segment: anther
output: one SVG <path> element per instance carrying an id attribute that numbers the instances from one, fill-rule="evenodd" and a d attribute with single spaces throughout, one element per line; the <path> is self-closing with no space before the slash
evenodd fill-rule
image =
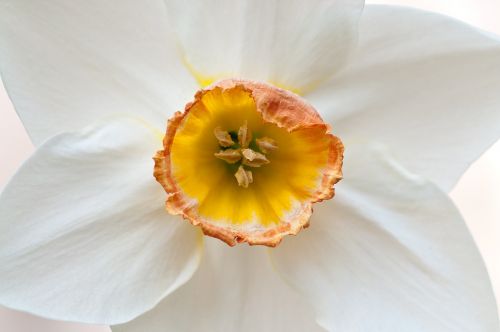
<path id="1" fill-rule="evenodd" d="M 245 123 L 245 124 L 240 127 L 238 133 L 238 140 L 241 147 L 242 148 L 247 148 L 249 145 L 252 139 L 252 135 L 250 130 L 248 128 L 248 124 L 246 120 Z"/>
<path id="2" fill-rule="evenodd" d="M 259 167 L 263 165 L 267 164 L 270 162 L 266 157 L 266 156 L 261 153 L 253 151 L 252 149 L 242 149 L 243 160 L 243 164 L 252 167 Z"/>
<path id="3" fill-rule="evenodd" d="M 216 153 L 214 153 L 214 156 L 227 162 L 231 164 L 233 164 L 237 162 L 242 158 L 240 149 L 225 149 L 227 150 L 222 150 Z"/>
<path id="4" fill-rule="evenodd" d="M 242 165 L 240 165 L 236 173 L 234 174 L 239 186 L 246 188 L 253 182 L 253 176 L 251 171 L 247 170 L 244 169 Z"/>
<path id="5" fill-rule="evenodd" d="M 220 146 L 225 147 L 229 147 L 235 144 L 230 135 L 227 131 L 222 130 L 221 127 L 216 127 L 214 130 L 214 134 L 218 141 Z"/>
<path id="6" fill-rule="evenodd" d="M 260 138 L 256 139 L 256 143 L 260 150 L 264 153 L 268 153 L 277 149 L 278 147 L 276 141 L 271 138 L 267 137 L 262 137 L 264 138 Z"/>

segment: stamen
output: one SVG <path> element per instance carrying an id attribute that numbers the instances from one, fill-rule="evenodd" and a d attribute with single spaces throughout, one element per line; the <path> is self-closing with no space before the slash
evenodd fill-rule
<path id="1" fill-rule="evenodd" d="M 242 150 L 243 160 L 243 164 L 252 167 L 259 167 L 263 165 L 267 164 L 270 162 L 266 157 L 266 156 L 260 153 L 247 148 Z"/>
<path id="2" fill-rule="evenodd" d="M 245 123 L 245 124 L 240 127 L 238 133 L 238 140 L 241 147 L 242 148 L 247 148 L 249 145 L 252 139 L 252 134 L 250 130 L 248 128 L 248 124 L 246 120 Z"/>
<path id="3" fill-rule="evenodd" d="M 260 138 L 256 139 L 256 143 L 260 150 L 264 153 L 268 153 L 272 151 L 277 150 L 278 147 L 276 142 L 272 138 L 266 137 L 262 137 L 264 138 Z"/>
<path id="4" fill-rule="evenodd" d="M 214 156 L 227 162 L 231 164 L 233 164 L 237 162 L 242 158 L 241 154 L 241 150 L 237 149 L 225 149 L 227 150 L 222 150 L 214 154 Z"/>
<path id="5" fill-rule="evenodd" d="M 239 186 L 241 186 L 245 188 L 248 188 L 249 184 L 253 182 L 253 176 L 251 171 L 247 170 L 244 169 L 242 165 L 240 165 L 236 173 L 234 174 Z"/>
<path id="6" fill-rule="evenodd" d="M 249 184 L 253 182 L 253 175 L 251 171 L 245 169 L 243 166 L 256 167 L 260 167 L 270 163 L 270 162 L 265 155 L 259 152 L 253 150 L 248 146 L 252 143 L 253 136 L 248 127 L 248 122 L 246 121 L 239 129 L 237 135 L 233 132 L 232 136 L 228 131 L 224 130 L 220 127 L 216 127 L 214 130 L 214 134 L 219 142 L 220 148 L 225 148 L 236 145 L 238 148 L 221 149 L 219 152 L 214 153 L 215 157 L 225 161 L 230 164 L 241 162 L 235 176 L 239 185 L 245 188 L 247 188 Z M 255 143 L 263 153 L 278 149 L 275 141 L 268 137 L 255 139 Z"/>
<path id="7" fill-rule="evenodd" d="M 222 128 L 220 127 L 216 127 L 214 130 L 214 134 L 218 141 L 220 146 L 225 147 L 229 147 L 235 144 L 230 135 L 227 131 L 222 130 Z"/>

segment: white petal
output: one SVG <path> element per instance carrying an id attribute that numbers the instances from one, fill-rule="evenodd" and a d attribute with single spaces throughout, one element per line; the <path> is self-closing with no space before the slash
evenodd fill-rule
<path id="1" fill-rule="evenodd" d="M 380 141 L 390 146 L 399 160 L 412 171 L 430 178 L 444 190 L 449 191 L 469 165 L 500 137 L 500 40 L 450 18 L 403 7 L 377 6 L 367 6 L 360 24 L 359 49 L 352 59 L 349 67 L 321 89 L 306 97 L 315 105 L 323 116 L 332 123 L 340 137 L 353 136 Z"/>
<path id="2" fill-rule="evenodd" d="M 231 248 L 218 240 L 207 238 L 206 252 L 199 269 L 189 282 L 161 302 L 156 308 L 133 321 L 123 325 L 111 327 L 114 332 L 159 332 L 180 331 L 185 332 L 194 331 L 236 331 L 241 332 L 266 331 L 315 332 L 325 331 L 315 323 L 312 308 L 279 278 L 272 268 L 265 248 L 259 247 L 238 246 Z"/>
<path id="3" fill-rule="evenodd" d="M 384 153 L 376 149 L 360 148 L 347 144 L 347 158 L 344 169 L 345 178 L 338 186 L 334 200 L 315 209 L 310 228 L 297 236 L 286 241 L 271 254 L 279 272 L 315 304 L 320 324 L 331 331 L 374 332 L 398 331 L 413 332 L 498 331 L 498 317 L 490 283 L 482 260 L 460 215 L 446 194 L 422 178 L 409 173 Z"/>
<path id="4" fill-rule="evenodd" d="M 52 0 L 37 2 L 26 0 L 4 0 L 0 5 L 0 67 L 3 80 L 15 107 L 35 144 L 55 134 L 69 130 L 77 130 L 99 118 L 119 113 L 135 114 L 164 126 L 167 116 L 177 110 L 190 100 L 197 87 L 196 83 L 182 63 L 169 29 L 164 6 L 160 1 L 137 2 L 132 0 L 116 1 L 102 1 L 98 0 L 78 1 Z"/>
<path id="5" fill-rule="evenodd" d="M 164 209 L 165 192 L 152 176 L 153 166 L 151 157 L 160 142 L 155 139 L 149 128 L 130 120 L 76 133 L 61 134 L 44 143 L 22 167 L 0 196 L 0 304 L 53 319 L 107 324 L 127 321 L 151 308 L 166 295 L 188 280 L 198 265 L 200 233 L 179 218 L 170 216 Z"/>
<path id="6" fill-rule="evenodd" d="M 226 77 L 239 77 L 270 82 L 288 88 L 299 90 L 306 90 L 329 77 L 341 67 L 355 44 L 357 33 L 357 25 L 365 0 L 337 0 L 333 1 L 315 0 L 271 0 L 253 1 L 213 0 L 205 1 L 165 0 L 170 17 L 173 22 L 185 55 L 185 60 L 202 79 L 220 79 Z"/>

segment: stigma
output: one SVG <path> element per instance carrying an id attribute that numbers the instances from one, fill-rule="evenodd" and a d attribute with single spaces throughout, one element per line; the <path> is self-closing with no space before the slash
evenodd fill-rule
<path id="1" fill-rule="evenodd" d="M 183 112 L 176 112 L 168 123 L 162 150 L 156 153 L 154 175 L 166 192 L 166 210 L 171 214 L 180 215 L 192 224 L 201 228 L 205 235 L 216 237 L 231 246 L 242 243 L 275 247 L 287 235 L 295 235 L 309 225 L 313 204 L 334 197 L 334 185 L 342 178 L 343 145 L 339 138 L 330 133 L 330 128 L 321 118 L 313 107 L 300 97 L 293 93 L 262 82 L 228 79 L 216 83 L 195 93 L 194 101 L 187 104 Z"/>

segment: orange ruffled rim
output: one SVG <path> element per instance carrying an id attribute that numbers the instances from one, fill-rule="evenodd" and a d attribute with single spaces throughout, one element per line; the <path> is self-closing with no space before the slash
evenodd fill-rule
<path id="1" fill-rule="evenodd" d="M 286 235 L 296 235 L 300 230 L 309 226 L 309 220 L 313 212 L 312 204 L 330 199 L 335 195 L 334 185 L 342 179 L 342 169 L 344 146 L 339 138 L 329 133 L 330 128 L 321 118 L 315 109 L 294 93 L 260 82 L 235 79 L 228 79 L 217 82 L 210 86 L 197 92 L 194 100 L 186 105 L 184 112 L 176 112 L 172 118 L 168 121 L 166 134 L 163 140 L 164 150 L 158 151 L 154 157 L 154 176 L 167 193 L 166 208 L 168 212 L 174 215 L 180 215 L 194 226 L 199 226 L 205 235 L 220 239 L 231 246 L 241 243 L 247 243 L 251 245 L 263 245 L 271 247 L 277 246 Z M 285 129 L 289 132 L 306 128 L 314 128 L 323 131 L 330 140 L 326 167 L 322 168 L 319 177 L 318 186 L 307 201 L 303 201 L 299 210 L 288 220 L 284 220 L 281 224 L 262 231 L 245 231 L 234 228 L 216 224 L 199 215 L 196 201 L 184 193 L 177 183 L 172 171 L 171 150 L 176 133 L 185 118 L 189 113 L 193 105 L 200 102 L 202 97 L 205 93 L 214 89 L 232 89 L 237 87 L 249 92 L 254 100 L 258 111 L 262 116 L 263 120 Z"/>

